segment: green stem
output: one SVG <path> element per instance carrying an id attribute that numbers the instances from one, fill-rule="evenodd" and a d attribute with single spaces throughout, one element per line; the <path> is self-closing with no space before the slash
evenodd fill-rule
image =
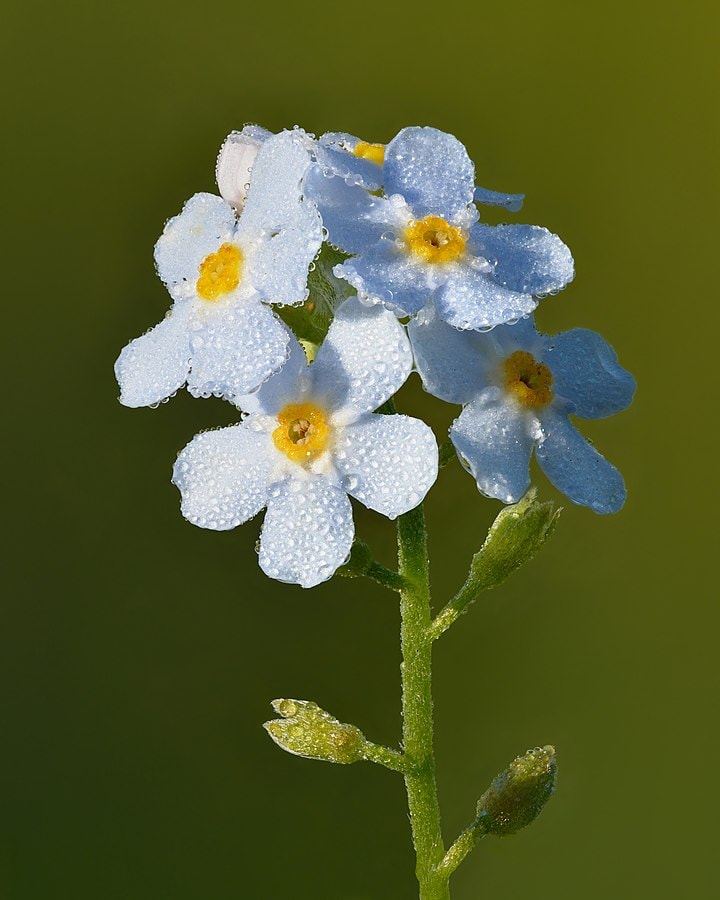
<path id="1" fill-rule="evenodd" d="M 460 835 L 447 852 L 437 870 L 438 874 L 447 878 L 453 873 L 481 838 L 485 836 L 485 831 L 479 823 L 475 822 L 464 831 Z"/>
<path id="2" fill-rule="evenodd" d="M 441 831 L 433 748 L 433 716 L 431 686 L 431 664 L 432 642 L 428 636 L 431 614 L 426 528 L 422 505 L 398 518 L 398 555 L 400 576 L 406 581 L 401 593 L 402 700 L 404 754 L 406 763 L 405 780 L 414 846 L 416 851 L 416 873 L 420 888 L 420 900 L 450 900 L 448 877 L 436 871 L 445 855 Z"/>
<path id="3" fill-rule="evenodd" d="M 366 760 L 383 766 L 394 771 L 404 773 L 407 768 L 406 761 L 404 755 L 400 752 L 387 747 L 366 741 L 363 751 L 363 755 Z"/>
<path id="4" fill-rule="evenodd" d="M 378 563 L 373 561 L 368 566 L 363 575 L 374 580 L 383 586 L 394 591 L 401 591 L 406 584 L 405 580 L 402 576 Z"/>

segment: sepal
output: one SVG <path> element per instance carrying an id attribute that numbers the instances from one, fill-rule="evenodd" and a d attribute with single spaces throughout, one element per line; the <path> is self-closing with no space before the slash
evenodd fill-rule
<path id="1" fill-rule="evenodd" d="M 531 823 L 540 813 L 554 791 L 557 777 L 557 768 L 555 748 L 549 745 L 531 750 L 513 760 L 507 768 L 495 778 L 478 802 L 475 827 L 483 833 L 501 836 L 513 834 Z"/>

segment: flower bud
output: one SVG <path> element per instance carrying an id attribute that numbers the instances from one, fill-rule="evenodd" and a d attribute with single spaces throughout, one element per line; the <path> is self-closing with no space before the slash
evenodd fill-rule
<path id="1" fill-rule="evenodd" d="M 342 723 L 310 701 L 287 699 L 277 699 L 272 702 L 273 709 L 284 718 L 269 721 L 263 725 L 273 740 L 284 750 L 299 756 L 342 764 L 348 764 L 364 759 L 365 737 L 355 726 Z"/>
<path id="2" fill-rule="evenodd" d="M 549 745 L 542 748 L 535 748 L 516 758 L 502 773 L 497 776 L 479 800 L 477 808 L 477 825 L 487 834 L 502 836 L 512 834 L 530 824 L 538 815 L 554 791 L 557 773 L 555 748 Z"/>
<path id="3" fill-rule="evenodd" d="M 239 212 L 244 205 L 250 181 L 250 175 L 258 150 L 270 134 L 266 129 L 252 125 L 244 127 L 242 131 L 232 131 L 221 146 L 216 165 L 216 179 L 219 191 L 224 200 Z"/>

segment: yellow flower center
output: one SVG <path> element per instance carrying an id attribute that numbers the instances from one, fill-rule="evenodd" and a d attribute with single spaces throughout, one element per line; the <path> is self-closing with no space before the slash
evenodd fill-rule
<path id="1" fill-rule="evenodd" d="M 552 401 L 553 395 L 552 387 L 553 377 L 549 368 L 544 363 L 538 363 L 529 352 L 519 349 L 506 358 L 503 365 L 505 386 L 514 396 L 517 401 L 528 408 L 541 408 L 546 406 Z"/>
<path id="2" fill-rule="evenodd" d="M 356 146 L 353 151 L 356 156 L 370 161 L 379 165 L 383 165 L 385 154 L 385 148 L 384 144 L 360 142 Z"/>
<path id="3" fill-rule="evenodd" d="M 323 410 L 311 403 L 287 404 L 278 415 L 279 424 L 272 435 L 275 446 L 293 461 L 299 463 L 309 463 L 326 451 L 331 435 L 331 430 Z"/>
<path id="4" fill-rule="evenodd" d="M 430 215 L 423 219 L 410 222 L 405 231 L 405 239 L 409 247 L 410 251 L 429 263 L 441 264 L 455 261 L 464 254 L 467 239 L 463 231 L 459 228 L 450 224 L 441 217 Z"/>
<path id="5" fill-rule="evenodd" d="M 199 269 L 200 276 L 197 281 L 196 288 L 198 294 L 202 299 L 213 301 L 235 289 L 239 285 L 243 263 L 243 253 L 235 244 L 225 243 L 220 246 L 217 252 L 209 254 L 200 264 Z"/>

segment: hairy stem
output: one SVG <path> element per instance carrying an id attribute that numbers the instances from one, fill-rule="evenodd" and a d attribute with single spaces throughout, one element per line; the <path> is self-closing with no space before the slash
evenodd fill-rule
<path id="1" fill-rule="evenodd" d="M 440 823 L 440 814 L 436 788 L 433 743 L 433 717 L 431 683 L 431 663 L 432 643 L 428 635 L 431 618 L 426 528 L 422 505 L 397 519 L 399 571 L 405 582 L 401 592 L 402 702 L 404 752 L 406 765 L 405 778 L 413 839 L 416 855 L 416 873 L 420 888 L 420 900 L 449 900 L 448 876 L 436 870 L 445 856 Z"/>

